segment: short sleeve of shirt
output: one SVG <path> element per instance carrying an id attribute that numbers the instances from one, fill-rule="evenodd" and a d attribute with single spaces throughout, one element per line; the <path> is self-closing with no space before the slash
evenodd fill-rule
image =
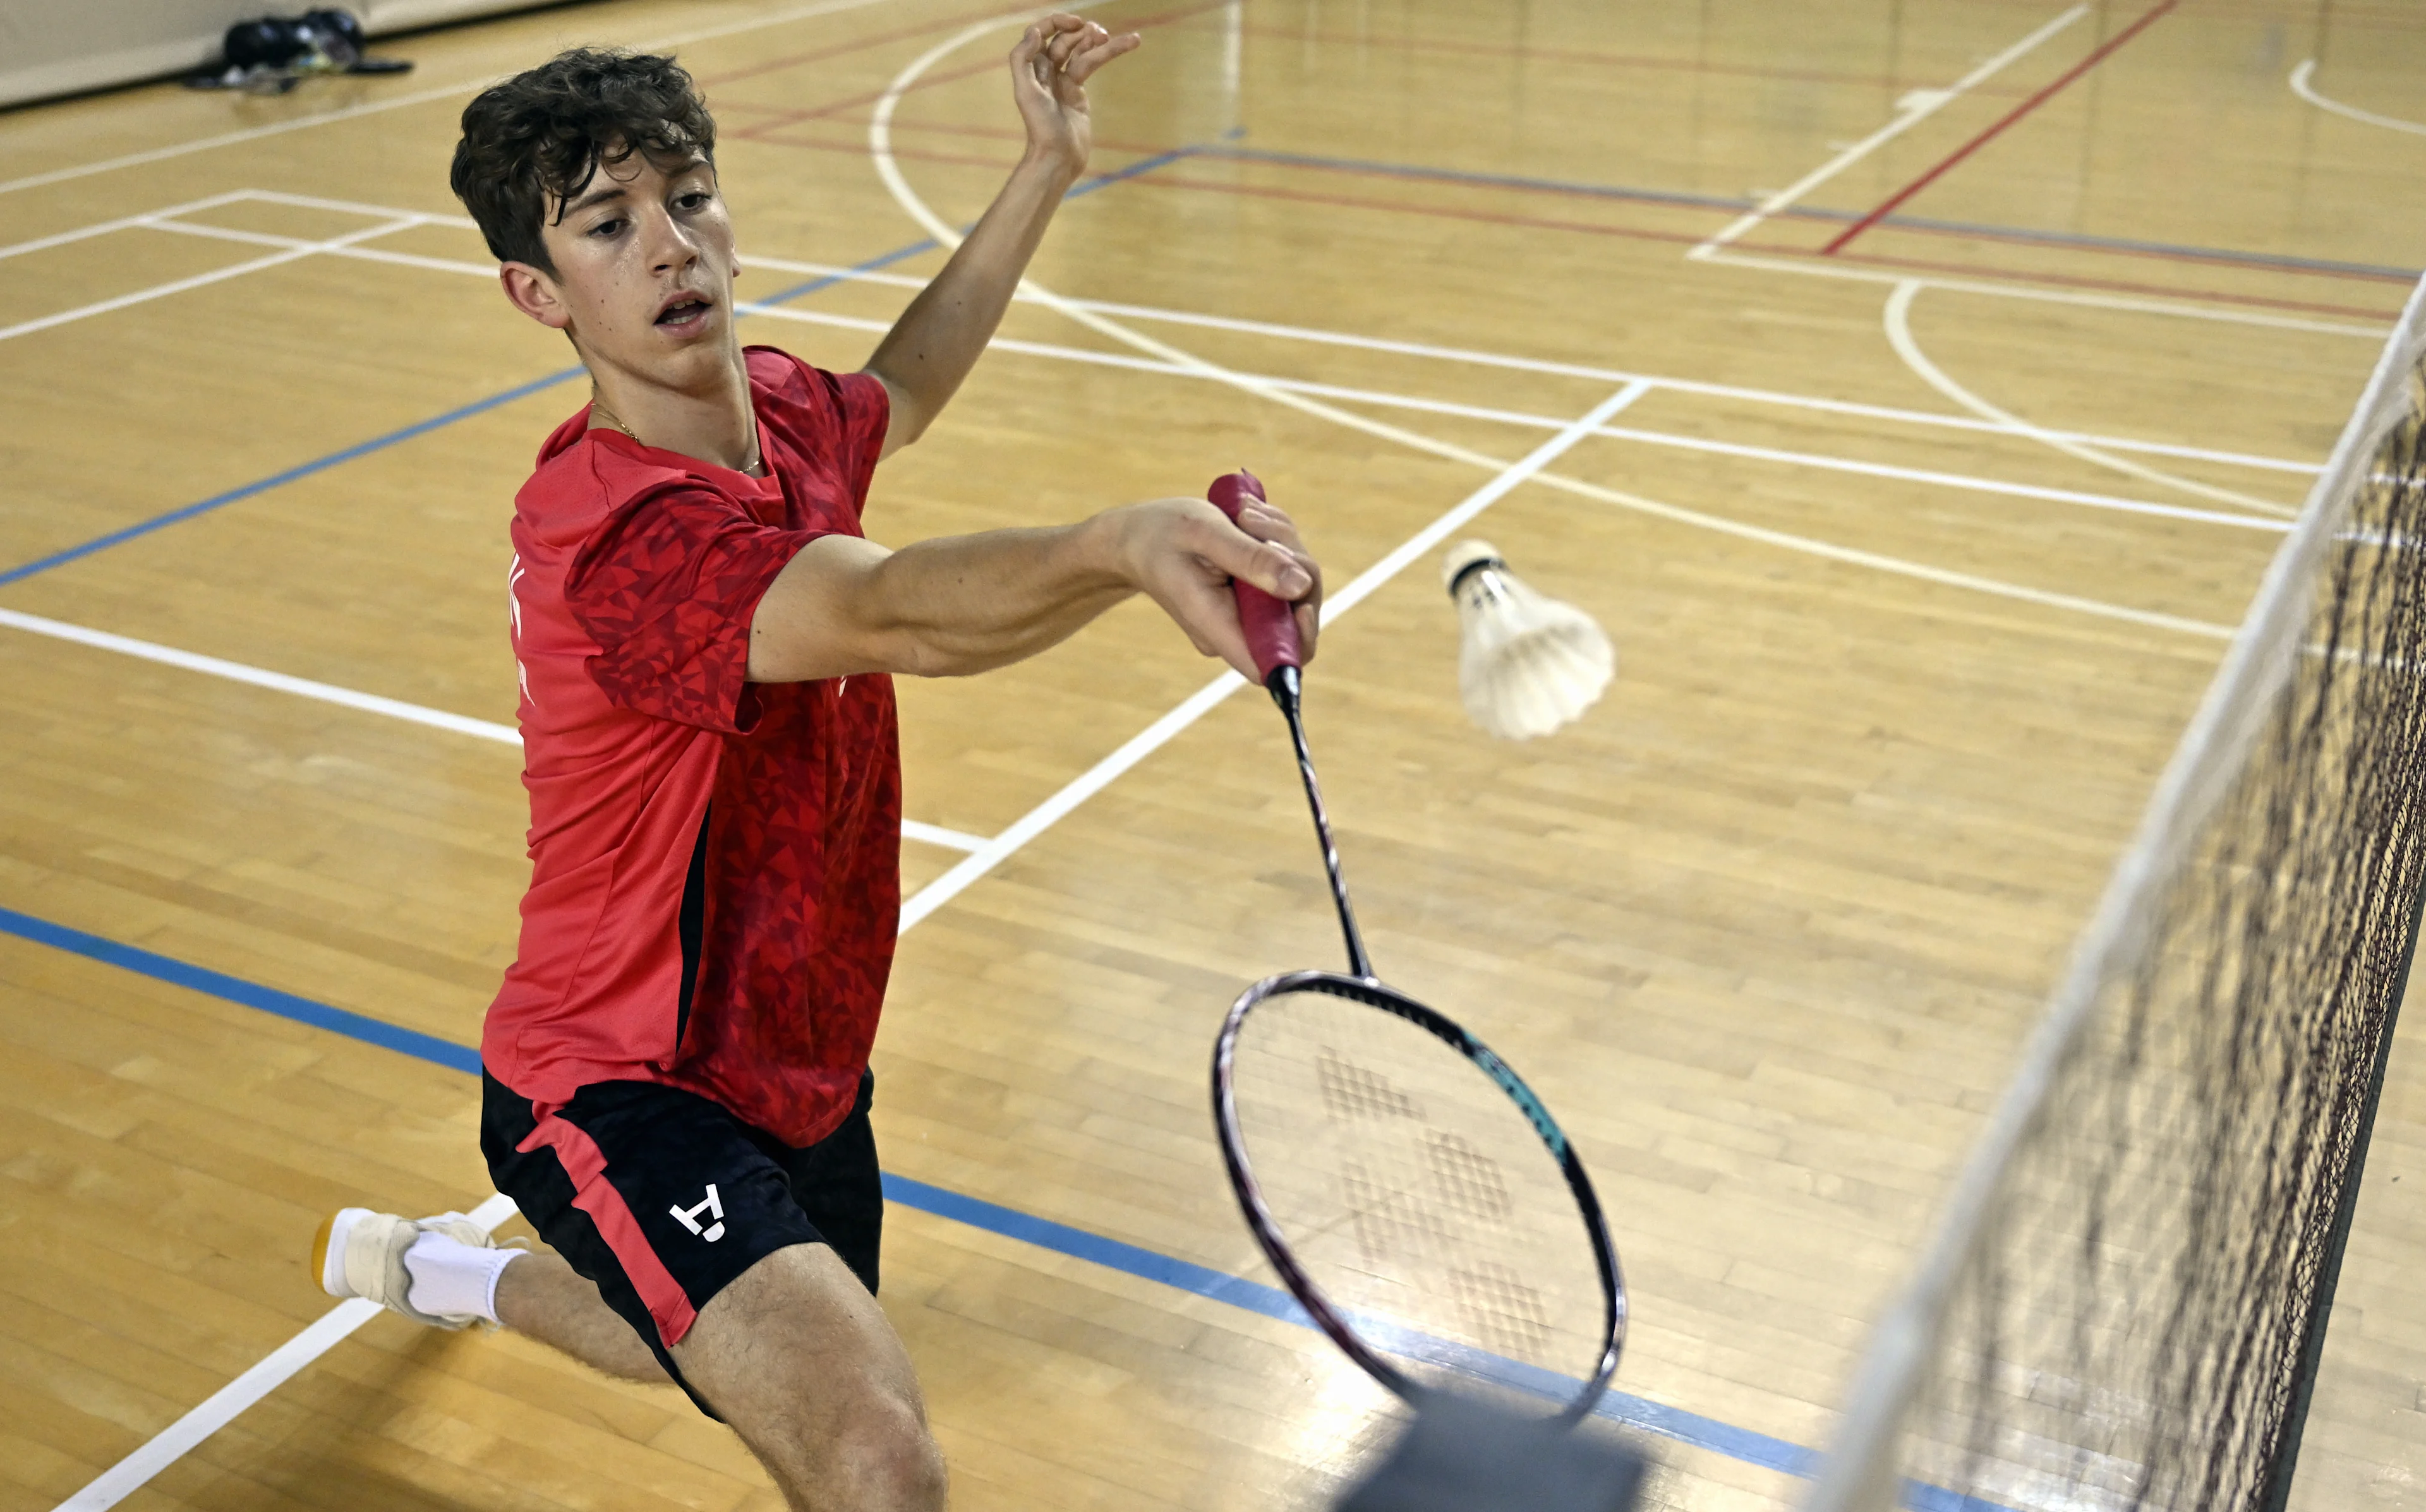
<path id="1" fill-rule="evenodd" d="M 822 458 L 844 487 L 855 509 L 865 502 L 889 426 L 890 397 L 881 381 L 866 372 L 837 374 L 820 369 L 775 347 L 747 347 L 763 420 L 793 441 L 804 455 Z"/>
<path id="2" fill-rule="evenodd" d="M 848 476 L 853 498 L 865 501 L 889 426 L 890 395 L 881 380 L 865 371 L 838 376 L 812 369 L 814 376 L 834 386 L 835 400 L 842 416 L 850 462 Z"/>
<path id="3" fill-rule="evenodd" d="M 564 600 L 574 619 L 600 649 L 588 664 L 590 676 L 611 704 L 640 714 L 722 733 L 744 733 L 757 721 L 757 700 L 746 677 L 751 626 L 758 602 L 774 577 L 801 547 L 821 531 L 776 529 L 757 522 L 737 502 L 704 489 L 679 487 L 642 494 L 606 517 L 578 549 L 565 578 Z"/>

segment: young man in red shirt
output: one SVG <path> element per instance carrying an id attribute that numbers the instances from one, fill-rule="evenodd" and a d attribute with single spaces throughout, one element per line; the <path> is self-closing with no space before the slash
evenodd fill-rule
<path id="1" fill-rule="evenodd" d="M 1203 650 L 1253 675 L 1228 586 L 1235 575 L 1294 602 L 1311 647 L 1319 574 L 1281 511 L 1253 507 L 1235 526 L 1203 500 L 1167 499 L 1112 509 L 1075 525 L 929 540 L 891 553 L 863 538 L 859 520 L 874 466 L 924 431 L 980 355 L 1091 143 L 1084 81 L 1139 40 L 1063 14 L 1029 26 L 1009 59 L 1027 149 L 991 209 L 858 373 L 837 377 L 735 335 L 735 238 L 713 166 L 714 123 L 671 59 L 577 50 L 485 92 L 466 109 L 451 181 L 485 233 L 515 308 L 569 337 L 592 378 L 592 402 L 552 434 L 516 504 L 510 588 L 534 862 L 518 955 L 485 1022 L 482 1145 L 493 1173 L 555 1253 L 499 1249 L 460 1214 L 418 1221 L 351 1208 L 324 1224 L 314 1263 L 325 1287 L 442 1327 L 498 1321 L 623 1377 L 673 1382 L 738 1431 L 797 1508 L 939 1507 L 945 1476 L 906 1354 L 875 1303 L 881 1210 L 866 1067 L 898 922 L 899 774 L 890 673 L 971 674 L 1041 652 L 1132 592 L 1149 593 Z"/>

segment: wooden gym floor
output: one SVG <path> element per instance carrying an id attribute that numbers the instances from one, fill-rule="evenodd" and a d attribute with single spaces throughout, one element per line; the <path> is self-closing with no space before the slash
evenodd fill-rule
<path id="1" fill-rule="evenodd" d="M 869 525 L 880 539 L 1059 519 L 1253 466 L 1306 524 L 1339 589 L 1546 441 L 1555 454 L 1475 524 L 1540 586 L 1597 614 L 1621 645 L 1621 681 L 1581 726 L 1532 746 L 1493 745 L 1463 720 L 1435 548 L 1378 582 L 1326 636 L 1309 702 L 1351 875 L 1383 971 L 1475 1023 L 1573 1124 L 1611 1208 L 1637 1309 L 1622 1388 L 1673 1410 L 1658 1504 L 1703 1510 L 1789 1504 L 1871 1314 L 1898 1278 L 2426 252 L 2426 14 L 2388 0 L 1113 0 L 1097 13 L 1150 39 L 1096 88 L 1104 181 L 1066 207 L 1034 274 L 1064 304 L 1027 302 L 939 429 L 878 476 Z M 405 39 L 409 78 L 313 83 L 280 100 L 144 88 L 0 115 L 0 1508 L 47 1508 L 150 1444 L 137 1508 L 775 1507 L 738 1444 L 668 1391 L 613 1386 L 514 1338 L 370 1320 L 196 1446 L 163 1432 L 327 1311 L 303 1264 L 315 1219 L 348 1201 L 428 1213 L 484 1198 L 465 1047 L 510 949 L 525 866 L 503 598 L 509 503 L 542 434 L 583 400 L 562 345 L 508 312 L 444 183 L 455 116 L 473 86 L 578 41 L 674 46 L 708 87 L 754 297 L 753 336 L 849 368 L 938 260 L 920 217 L 972 218 L 1016 147 L 999 67 L 1014 12 L 986 0 L 618 0 Z M 1212 1029 L 1244 981 L 1336 956 L 1280 724 L 1259 698 L 1198 698 L 1213 669 L 1136 605 L 1036 663 L 974 681 L 903 686 L 913 911 L 878 1055 L 880 1138 L 897 1179 L 884 1300 L 918 1360 L 963 1507 L 1310 1507 L 1383 1429 L 1379 1396 L 1311 1334 L 1202 1293 L 1259 1270 L 1219 1173 L 1201 1089 Z M 2414 1015 L 2379 1127 L 2295 1505 L 2426 1508 L 2426 1025 Z M 870 113 L 890 98 L 897 194 L 871 157 Z"/>

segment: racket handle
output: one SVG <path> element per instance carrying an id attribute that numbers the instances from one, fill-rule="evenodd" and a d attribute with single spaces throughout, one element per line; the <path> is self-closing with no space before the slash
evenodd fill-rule
<path id="1" fill-rule="evenodd" d="M 1302 667 L 1302 648 L 1291 604 L 1242 580 L 1234 579 L 1234 592 L 1246 642 L 1259 675 L 1269 686 L 1278 668 Z M 1264 501 L 1267 497 L 1261 482 L 1244 470 L 1218 477 L 1208 489 L 1207 499 L 1235 523 L 1247 500 Z"/>

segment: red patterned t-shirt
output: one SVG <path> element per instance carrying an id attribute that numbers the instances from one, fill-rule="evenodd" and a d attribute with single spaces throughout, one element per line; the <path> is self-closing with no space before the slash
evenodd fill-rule
<path id="1" fill-rule="evenodd" d="M 794 684 L 747 682 L 750 624 L 762 593 L 797 550 L 820 534 L 861 534 L 860 514 L 888 422 L 887 394 L 873 377 L 829 375 L 771 348 L 749 347 L 746 360 L 767 476 L 756 478 L 589 426 L 586 409 L 556 429 L 515 503 L 509 589 L 533 867 L 516 958 L 486 1017 L 481 1056 L 493 1076 L 548 1111 L 591 1082 L 643 1079 L 697 1090 L 789 1145 L 808 1145 L 848 1114 L 872 1044 L 898 930 L 900 782 L 893 688 L 882 674 Z"/>

